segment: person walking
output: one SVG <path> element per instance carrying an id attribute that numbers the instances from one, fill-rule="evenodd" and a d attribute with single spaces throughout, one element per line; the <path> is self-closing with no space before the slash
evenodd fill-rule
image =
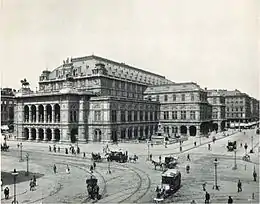
<path id="1" fill-rule="evenodd" d="M 5 199 L 8 199 L 9 197 L 9 188 L 7 186 L 4 190 Z"/>
<path id="2" fill-rule="evenodd" d="M 254 168 L 253 176 L 255 183 L 257 180 L 256 181 L 257 178 L 257 174 Z"/>
<path id="3" fill-rule="evenodd" d="M 196 148 L 196 142 L 195 140 L 194 145 Z"/>
<path id="4" fill-rule="evenodd" d="M 91 165 L 90 168 L 91 173 L 93 173 L 93 165 Z"/>
<path id="5" fill-rule="evenodd" d="M 238 192 L 242 192 L 242 184 L 240 180 L 239 180 L 237 185 L 238 189 Z"/>
<path id="6" fill-rule="evenodd" d="M 150 161 L 152 161 L 152 154 L 150 154 Z"/>
<path id="7" fill-rule="evenodd" d="M 57 168 L 55 164 L 54 163 L 53 170 L 56 175 L 57 171 Z"/>
<path id="8" fill-rule="evenodd" d="M 51 153 L 51 146 L 49 144 L 49 150 Z"/>
<path id="9" fill-rule="evenodd" d="M 211 146 L 212 145 L 208 144 L 208 150 L 211 150 Z"/>
<path id="10" fill-rule="evenodd" d="M 243 145 L 241 141 L 240 145 L 241 149 Z"/>
<path id="11" fill-rule="evenodd" d="M 159 157 L 159 163 L 161 163 L 161 154 Z"/>
<path id="12" fill-rule="evenodd" d="M 229 196 L 228 200 L 228 204 L 232 204 L 233 202 L 233 200 L 231 196 Z"/>
<path id="13" fill-rule="evenodd" d="M 34 174 L 33 179 L 33 181 L 36 187 L 36 176 Z"/>
<path id="14" fill-rule="evenodd" d="M 202 185 L 203 189 L 203 191 L 206 191 L 206 183 L 205 181 Z"/>
<path id="15" fill-rule="evenodd" d="M 97 163 L 93 162 L 93 167 L 95 171 L 96 165 L 96 164 Z"/>
<path id="16" fill-rule="evenodd" d="M 69 174 L 70 174 L 70 169 L 67 163 L 66 173 Z"/>
<path id="17" fill-rule="evenodd" d="M 87 157 L 86 156 L 86 153 L 84 151 L 83 153 L 83 158 Z"/>
<path id="18" fill-rule="evenodd" d="M 210 195 L 207 191 L 205 195 L 205 203 L 209 203 L 210 199 Z"/>
<path id="19" fill-rule="evenodd" d="M 190 156 L 188 153 L 187 157 L 187 161 L 191 161 Z"/>
<path id="20" fill-rule="evenodd" d="M 29 183 L 30 191 L 33 191 L 34 183 L 33 184 L 33 179 L 31 179 Z"/>
<path id="21" fill-rule="evenodd" d="M 58 147 L 58 153 L 60 153 L 60 147 Z"/>

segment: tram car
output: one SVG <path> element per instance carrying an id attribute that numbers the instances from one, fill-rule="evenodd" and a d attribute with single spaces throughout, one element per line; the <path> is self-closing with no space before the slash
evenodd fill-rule
<path id="1" fill-rule="evenodd" d="M 174 157 L 170 156 L 171 157 L 165 157 L 165 167 L 169 169 L 172 169 L 176 167 L 178 163 L 178 157 Z"/>
<path id="2" fill-rule="evenodd" d="M 106 156 L 99 153 L 94 153 L 92 152 L 91 156 L 92 154 L 92 158 L 91 159 L 96 162 L 102 162 L 105 158 L 106 160 Z"/>
<path id="3" fill-rule="evenodd" d="M 110 153 L 108 155 L 107 160 L 110 161 L 115 161 L 121 163 L 126 163 L 128 160 L 128 155 L 122 151 L 110 151 Z"/>
<path id="4" fill-rule="evenodd" d="M 229 141 L 228 140 L 227 150 L 230 151 L 234 151 L 235 148 L 236 150 L 236 141 L 233 142 Z"/>
<path id="5" fill-rule="evenodd" d="M 88 178 L 86 179 L 87 189 L 89 197 L 90 198 L 94 200 L 97 199 L 98 201 L 101 197 L 101 195 L 99 193 L 99 186 L 97 185 L 98 181 L 96 177 L 93 175 L 91 175 L 90 178 Z"/>
<path id="6" fill-rule="evenodd" d="M 180 188 L 181 184 L 181 174 L 179 170 L 175 169 L 169 169 L 162 174 L 161 188 L 157 188 L 156 190 L 157 194 L 156 198 L 153 199 L 156 201 L 161 201 L 174 194 Z"/>

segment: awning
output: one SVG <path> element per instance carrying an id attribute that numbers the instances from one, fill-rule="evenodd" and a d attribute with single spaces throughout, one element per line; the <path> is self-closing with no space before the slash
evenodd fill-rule
<path id="1" fill-rule="evenodd" d="M 9 130 L 9 127 L 7 125 L 3 125 L 2 127 L 1 125 L 1 130 Z"/>

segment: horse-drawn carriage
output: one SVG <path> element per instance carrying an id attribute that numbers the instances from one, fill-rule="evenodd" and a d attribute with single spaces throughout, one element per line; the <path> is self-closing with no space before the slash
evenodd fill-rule
<path id="1" fill-rule="evenodd" d="M 167 171 L 162 174 L 161 188 L 157 187 L 156 191 L 157 195 L 154 199 L 156 202 L 161 201 L 165 199 L 173 194 L 180 188 L 181 182 L 181 172 L 176 169 L 168 169 Z"/>
<path id="2" fill-rule="evenodd" d="M 91 177 L 87 179 L 86 180 L 88 194 L 91 199 L 98 199 L 98 201 L 101 197 L 101 195 L 99 193 L 99 186 L 97 184 L 98 181 L 96 177 L 92 175 L 91 176 Z"/>
<path id="3" fill-rule="evenodd" d="M 110 151 L 110 153 L 108 153 L 107 161 L 115 161 L 120 163 L 124 163 L 128 161 L 128 156 L 127 154 L 122 152 L 123 151 Z"/>
<path id="4" fill-rule="evenodd" d="M 242 160 L 246 161 L 250 161 L 250 155 L 246 154 L 242 157 Z"/>
<path id="5" fill-rule="evenodd" d="M 236 145 L 236 141 L 233 142 L 229 141 L 228 140 L 227 150 L 230 151 L 234 151 L 235 150 L 237 146 Z"/>
<path id="6" fill-rule="evenodd" d="M 3 145 L 1 143 L 1 151 L 8 151 L 9 147 L 5 142 Z"/>
<path id="7" fill-rule="evenodd" d="M 92 152 L 91 156 L 92 154 L 92 158 L 91 159 L 96 162 L 102 162 L 106 157 L 102 155 L 99 153 L 94 153 Z"/>
<path id="8" fill-rule="evenodd" d="M 164 164 L 165 168 L 171 169 L 175 168 L 178 163 L 178 157 L 174 157 L 170 156 L 169 157 L 165 157 L 165 163 Z"/>

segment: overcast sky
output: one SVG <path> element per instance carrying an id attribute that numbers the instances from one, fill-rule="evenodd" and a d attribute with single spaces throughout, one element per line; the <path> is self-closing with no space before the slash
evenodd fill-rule
<path id="1" fill-rule="evenodd" d="M 259 71 L 257 56 L 257 0 L 160 0 L 156 1 L 148 0 L 43 0 L 2 0 L 0 19 L 1 24 L 0 39 L 1 50 L 0 61 L 2 87 L 20 88 L 20 79 L 27 78 L 34 90 L 38 84 L 38 80 L 42 70 L 47 68 L 51 70 L 61 64 L 63 60 L 70 56 L 75 57 L 93 54 L 121 62 L 163 75 L 175 82 L 181 82 L 194 81 L 202 87 L 228 89 L 238 89 L 255 97 L 259 98 Z"/>

